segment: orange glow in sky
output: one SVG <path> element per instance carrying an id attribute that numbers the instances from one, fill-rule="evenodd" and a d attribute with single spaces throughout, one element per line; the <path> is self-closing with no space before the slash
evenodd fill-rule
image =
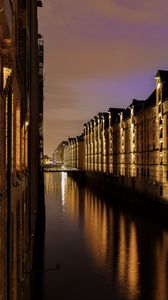
<path id="1" fill-rule="evenodd" d="M 133 98 L 144 99 L 148 97 L 155 87 L 154 77 L 158 69 L 168 69 L 168 29 L 167 22 L 168 0 L 143 0 L 139 1 L 131 0 L 87 0 L 83 1 L 75 0 L 43 0 L 43 8 L 39 8 L 39 32 L 44 35 L 45 45 L 45 77 L 44 126 L 45 154 L 52 155 L 53 151 L 62 140 L 66 140 L 70 136 L 74 137 L 83 131 L 83 124 L 99 112 L 107 111 L 109 107 L 127 107 Z"/>

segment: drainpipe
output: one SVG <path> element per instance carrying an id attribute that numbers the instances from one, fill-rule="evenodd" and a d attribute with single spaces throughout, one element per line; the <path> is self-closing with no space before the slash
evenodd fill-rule
<path id="1" fill-rule="evenodd" d="M 7 131 L 7 152 L 8 150 L 7 159 L 7 238 L 7 242 L 6 240 L 7 246 L 7 300 L 10 300 L 11 290 L 11 199 L 12 179 L 12 92 L 11 81 L 9 84 L 9 89 L 6 101 L 7 101 L 8 108 L 7 123 L 8 128 Z"/>

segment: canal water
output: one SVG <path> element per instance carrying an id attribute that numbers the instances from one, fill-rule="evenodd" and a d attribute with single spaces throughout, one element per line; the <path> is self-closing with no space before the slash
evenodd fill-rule
<path id="1" fill-rule="evenodd" d="M 46 222 L 44 238 L 44 242 L 40 249 L 41 267 L 32 274 L 33 280 L 36 287 L 34 299 L 45 300 L 69 300 L 73 299 L 86 300 L 99 299 L 128 300 L 168 300 L 168 231 L 157 218 L 144 216 L 129 211 L 113 204 L 114 200 L 112 196 L 107 199 L 103 199 L 86 187 L 79 187 L 75 181 L 65 173 L 45 173 L 45 190 Z"/>

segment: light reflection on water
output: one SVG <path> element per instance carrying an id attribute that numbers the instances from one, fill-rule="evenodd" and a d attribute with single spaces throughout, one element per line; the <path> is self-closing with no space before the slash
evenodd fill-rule
<path id="1" fill-rule="evenodd" d="M 113 206 L 96 195 L 87 188 L 79 188 L 75 181 L 69 177 L 64 173 L 45 173 L 45 186 L 46 214 L 47 220 L 46 224 L 44 268 L 51 267 L 60 261 L 62 266 L 58 272 L 44 272 L 43 299 L 56 299 L 60 300 L 77 299 L 91 299 L 137 300 L 141 299 L 168 300 L 168 232 L 159 223 L 118 208 Z"/>

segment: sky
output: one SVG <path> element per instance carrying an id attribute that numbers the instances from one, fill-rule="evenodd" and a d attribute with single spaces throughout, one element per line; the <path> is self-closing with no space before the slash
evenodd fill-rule
<path id="1" fill-rule="evenodd" d="M 158 69 L 168 70 L 168 24 L 167 20 L 168 10 L 168 0 L 143 0 L 139 1 L 129 0 L 43 0 L 43 8 L 39 8 L 39 31 L 44 37 L 45 48 L 44 87 L 44 154 L 51 156 L 61 141 L 81 134 L 83 130 L 83 124 L 100 112 L 107 112 L 110 107 L 121 107 L 125 108 L 135 99 L 146 99 L 152 92 L 155 87 L 155 75 Z"/>

